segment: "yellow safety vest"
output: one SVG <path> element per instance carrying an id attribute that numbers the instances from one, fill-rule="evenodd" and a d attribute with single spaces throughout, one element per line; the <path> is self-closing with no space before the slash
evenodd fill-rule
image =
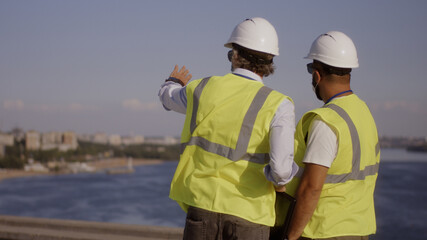
<path id="1" fill-rule="evenodd" d="M 305 228 L 302 236 L 310 238 L 327 238 L 339 236 L 364 236 L 376 233 L 376 223 L 373 196 L 380 159 L 380 152 L 376 125 L 367 105 L 354 94 L 336 99 L 322 107 L 308 112 L 302 117 L 296 128 L 295 139 L 295 155 L 294 159 L 300 168 L 297 175 L 287 186 L 287 192 L 294 196 L 304 169 L 303 160 L 306 148 L 306 144 L 309 128 L 315 116 L 319 116 L 334 132 L 337 136 L 338 144 L 338 150 L 337 155 L 329 169 L 317 206 L 311 219 Z"/>
<path id="2" fill-rule="evenodd" d="M 174 177 L 171 184 L 170 197 L 178 202 L 185 211 L 192 206 L 215 212 L 233 215 L 258 224 L 273 226 L 275 221 L 275 191 L 272 183 L 267 180 L 263 173 L 263 169 L 269 160 L 269 140 L 270 124 L 279 105 L 288 97 L 265 86 L 260 82 L 231 74 L 223 76 L 217 76 L 196 80 L 187 85 L 187 112 L 181 139 L 182 151 Z"/>

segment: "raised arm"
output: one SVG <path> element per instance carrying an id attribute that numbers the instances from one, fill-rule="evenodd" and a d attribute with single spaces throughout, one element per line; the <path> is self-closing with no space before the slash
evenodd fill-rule
<path id="1" fill-rule="evenodd" d="M 170 110 L 184 114 L 186 113 L 187 100 L 185 87 L 192 76 L 189 72 L 190 71 L 183 66 L 180 70 L 177 64 L 173 70 L 168 79 L 165 80 L 165 83 L 162 84 L 158 94 L 159 98 L 162 103 L 164 108 L 169 111 Z"/>

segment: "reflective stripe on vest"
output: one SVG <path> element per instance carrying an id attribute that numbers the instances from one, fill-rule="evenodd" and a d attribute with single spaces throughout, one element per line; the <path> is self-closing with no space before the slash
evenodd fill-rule
<path id="1" fill-rule="evenodd" d="M 326 178 L 325 183 L 343 183 L 349 180 L 364 180 L 368 176 L 374 175 L 378 173 L 379 163 L 372 165 L 368 165 L 362 170 L 360 170 L 360 165 L 361 153 L 359 135 L 355 126 L 353 122 L 347 113 L 344 109 L 334 104 L 330 104 L 323 107 L 325 107 L 335 111 L 347 124 L 350 132 L 352 143 L 353 154 L 352 159 L 352 172 L 350 173 L 336 175 L 332 174 L 328 174 Z M 296 176 L 301 178 L 304 170 L 305 169 L 300 167 Z M 379 143 L 375 145 L 376 155 L 380 153 Z"/>
<path id="2" fill-rule="evenodd" d="M 192 136 L 188 142 L 181 144 L 181 153 L 183 152 L 186 146 L 193 145 L 200 147 L 206 151 L 226 158 L 233 161 L 244 160 L 260 164 L 268 163 L 269 159 L 269 153 L 248 153 L 247 150 L 255 121 L 260 110 L 264 104 L 267 98 L 272 91 L 269 87 L 264 86 L 259 89 L 250 106 L 244 118 L 235 149 L 224 145 L 212 142 L 202 137 L 196 136 Z M 195 88 L 193 96 L 193 107 L 190 127 L 191 135 L 197 127 L 196 119 L 200 96 L 210 77 L 202 79 L 198 86 Z"/>

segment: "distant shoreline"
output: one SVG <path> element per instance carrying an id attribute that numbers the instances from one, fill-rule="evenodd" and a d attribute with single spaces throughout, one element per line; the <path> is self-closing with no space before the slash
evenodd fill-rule
<path id="1" fill-rule="evenodd" d="M 37 176 L 53 176 L 58 175 L 75 174 L 71 171 L 55 172 L 40 172 L 30 171 L 11 169 L 2 169 L 0 172 L 0 182 L 5 179 L 17 178 Z M 123 168 L 128 166 L 128 162 L 127 158 L 112 158 L 110 159 L 101 160 L 85 163 L 89 166 L 95 169 L 94 173 L 105 171 L 109 169 L 119 168 Z M 160 164 L 166 161 L 165 160 L 157 159 L 132 159 L 132 164 L 135 168 L 135 166 L 149 165 Z"/>
<path id="2" fill-rule="evenodd" d="M 406 148 L 407 151 L 417 153 L 427 153 L 427 145 L 423 145 L 421 146 L 410 146 Z"/>

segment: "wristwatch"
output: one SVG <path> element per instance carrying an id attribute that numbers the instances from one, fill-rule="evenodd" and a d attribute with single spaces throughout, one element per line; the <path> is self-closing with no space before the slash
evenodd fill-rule
<path id="1" fill-rule="evenodd" d="M 177 83 L 178 83 L 182 86 L 185 86 L 185 84 L 179 79 L 173 77 L 169 77 L 169 78 L 164 81 L 166 82 L 171 81 Z"/>

